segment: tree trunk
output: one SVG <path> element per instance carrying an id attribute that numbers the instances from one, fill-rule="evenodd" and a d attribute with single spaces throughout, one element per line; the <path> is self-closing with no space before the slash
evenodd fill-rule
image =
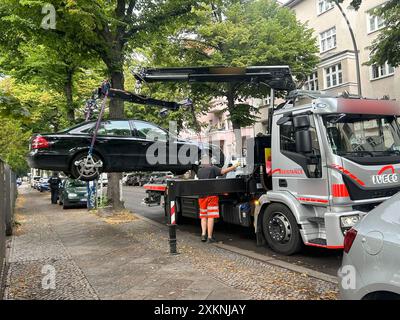
<path id="1" fill-rule="evenodd" d="M 120 210 L 124 208 L 124 203 L 121 199 L 121 192 L 120 181 L 122 178 L 122 173 L 108 173 L 108 179 L 107 196 L 111 205 L 113 210 L 116 211 Z M 110 99 L 109 116 L 110 119 L 120 119 L 124 118 L 124 101 L 117 99 Z M 111 86 L 112 88 L 124 90 L 124 77 L 123 73 L 122 69 L 111 72 Z"/>
<path id="2" fill-rule="evenodd" d="M 67 69 L 67 75 L 65 84 L 64 88 L 65 98 L 66 98 L 67 116 L 68 121 L 73 122 L 74 122 L 75 118 L 74 106 L 73 99 L 73 70 L 69 69 Z"/>
<path id="3" fill-rule="evenodd" d="M 241 127 L 240 123 L 235 122 L 237 121 L 231 120 L 232 122 L 232 126 L 234 131 L 235 143 L 235 154 L 233 154 L 237 157 L 241 157 L 242 155 L 242 144 Z M 235 112 L 234 107 L 235 109 L 235 96 L 234 92 L 233 87 L 230 83 L 229 86 L 228 91 L 226 96 L 228 101 L 228 110 L 231 116 Z"/>

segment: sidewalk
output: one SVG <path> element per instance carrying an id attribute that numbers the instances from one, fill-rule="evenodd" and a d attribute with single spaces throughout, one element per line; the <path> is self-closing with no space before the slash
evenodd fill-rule
<path id="1" fill-rule="evenodd" d="M 5 299 L 201 299 L 337 299 L 337 287 L 333 284 L 228 251 L 209 244 L 203 244 L 192 236 L 178 232 L 178 247 L 179 255 L 173 256 L 168 254 L 168 229 L 140 218 L 122 223 L 110 220 L 106 221 L 84 209 L 63 210 L 60 206 L 50 204 L 49 195 L 30 190 L 26 185 L 20 189 L 19 207 L 17 220 L 21 225 L 12 241 Z M 55 270 L 55 289 L 43 289 L 42 282 L 50 270 Z"/>

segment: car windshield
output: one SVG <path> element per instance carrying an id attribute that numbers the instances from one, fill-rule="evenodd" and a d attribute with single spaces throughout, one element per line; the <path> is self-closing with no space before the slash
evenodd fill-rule
<path id="1" fill-rule="evenodd" d="M 78 180 L 71 180 L 68 182 L 68 186 L 71 187 L 82 187 L 86 186 L 86 183 L 82 181 Z"/>
<path id="2" fill-rule="evenodd" d="M 328 140 L 334 153 L 340 155 L 369 156 L 400 155 L 400 136 L 398 118 L 393 116 L 365 115 L 347 114 L 336 114 L 323 117 L 326 128 Z"/>

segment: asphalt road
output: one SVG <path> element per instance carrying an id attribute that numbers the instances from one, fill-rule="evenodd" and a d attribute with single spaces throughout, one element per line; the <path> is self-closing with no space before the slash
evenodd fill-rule
<path id="1" fill-rule="evenodd" d="M 256 247 L 255 233 L 249 228 L 242 227 L 223 223 L 218 223 L 215 228 L 215 236 L 217 240 L 235 247 L 255 252 L 261 254 L 265 254 L 284 261 L 335 276 L 337 275 L 337 271 L 341 263 L 342 255 L 342 250 L 330 250 L 311 247 L 307 247 L 300 253 L 289 257 L 277 254 L 266 246 Z M 123 196 L 126 207 L 135 213 L 164 224 L 165 222 L 163 208 L 159 206 L 151 207 L 142 204 L 142 201 L 145 196 L 145 192 L 143 188 L 139 187 L 124 187 L 123 192 Z M 193 219 L 185 219 L 184 224 L 179 225 L 178 229 L 182 231 L 198 235 L 200 238 L 200 221 Z"/>

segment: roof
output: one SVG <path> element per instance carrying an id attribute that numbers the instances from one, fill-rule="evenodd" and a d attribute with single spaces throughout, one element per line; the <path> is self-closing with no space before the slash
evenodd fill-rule
<path id="1" fill-rule="evenodd" d="M 283 5 L 284 6 L 291 8 L 293 7 L 302 1 L 303 0 L 289 0 L 288 2 Z"/>

